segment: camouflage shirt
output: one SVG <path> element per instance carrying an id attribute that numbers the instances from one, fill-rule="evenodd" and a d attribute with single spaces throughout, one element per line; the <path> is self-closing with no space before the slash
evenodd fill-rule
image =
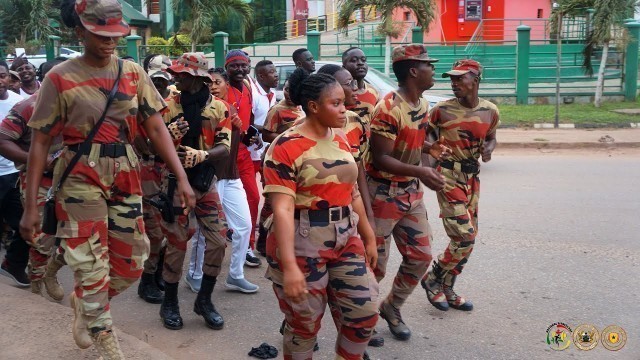
<path id="1" fill-rule="evenodd" d="M 472 108 L 467 108 L 461 105 L 455 97 L 449 100 L 440 102 L 431 110 L 430 117 L 429 127 L 440 131 L 440 136 L 444 136 L 445 141 L 445 145 L 452 149 L 452 155 L 451 160 L 458 161 L 469 159 L 477 160 L 481 155 L 480 149 L 488 135 L 495 133 L 499 123 L 499 112 L 496 105 L 486 100 L 481 99 L 476 107 Z"/>
<path id="2" fill-rule="evenodd" d="M 364 157 L 368 150 L 369 144 L 367 130 L 368 126 L 363 122 L 362 118 L 352 111 L 347 111 L 346 114 L 347 118 L 347 122 L 343 129 L 344 132 L 351 147 L 352 154 L 356 162 L 360 162 Z"/>
<path id="3" fill-rule="evenodd" d="M 361 117 L 365 124 L 369 124 L 375 107 L 379 99 L 379 95 L 377 90 L 372 86 L 365 82 L 365 89 L 356 91 L 356 105 L 348 107 L 348 109 L 356 113 Z"/>
<path id="4" fill-rule="evenodd" d="M 217 145 L 223 145 L 229 150 L 231 146 L 231 140 L 232 126 L 230 118 L 230 112 L 228 103 L 212 95 L 202 111 L 203 120 L 202 123 L 202 132 L 199 143 L 201 149 L 207 150 L 212 148 Z M 178 115 L 183 114 L 183 109 L 180 103 L 180 93 L 174 91 L 167 100 L 167 110 L 163 115 L 164 120 L 167 125 L 174 121 L 177 121 Z"/>
<path id="5" fill-rule="evenodd" d="M 31 140 L 31 130 L 28 126 L 29 121 L 33 113 L 37 98 L 37 91 L 36 93 L 14 105 L 7 115 L 0 124 L 0 132 L 9 138 L 24 151 L 29 151 Z M 58 153 L 63 148 L 61 136 L 57 136 L 53 141 L 49 151 L 51 155 Z M 17 169 L 22 171 L 26 170 L 26 164 L 15 163 Z"/>
<path id="6" fill-rule="evenodd" d="M 61 133 L 65 144 L 69 145 L 82 143 L 100 117 L 105 108 L 108 95 L 112 88 L 118 72 L 117 58 L 113 55 L 111 61 L 107 66 L 101 68 L 91 67 L 79 58 L 71 59 L 54 67 L 47 75 L 41 86 L 33 115 L 28 125 L 54 137 Z M 147 74 L 140 66 L 133 62 L 124 61 L 117 93 L 106 114 L 105 120 L 93 140 L 94 143 L 133 143 L 139 124 L 154 114 L 161 111 L 166 105 Z"/>
<path id="7" fill-rule="evenodd" d="M 287 105 L 286 100 L 283 99 L 272 107 L 267 114 L 264 125 L 264 129 L 271 132 L 280 134 L 293 125 L 295 121 L 306 116 L 300 106 L 291 106 Z"/>
<path id="8" fill-rule="evenodd" d="M 345 136 L 337 130 L 333 130 L 333 135 L 327 139 L 312 139 L 301 134 L 296 126 L 288 130 L 276 138 L 267 152 L 264 165 L 265 186 L 264 193 L 282 193 L 291 195 L 295 200 L 295 209 L 326 209 L 332 207 L 349 205 L 357 191 L 356 183 L 358 170 Z"/>
<path id="9" fill-rule="evenodd" d="M 380 135 L 394 142 L 393 150 L 390 156 L 406 164 L 419 166 L 421 164 L 422 150 L 426 135 L 426 128 L 428 124 L 428 101 L 420 96 L 420 104 L 414 108 L 396 92 L 392 91 L 383 98 L 376 106 L 371 123 L 371 130 L 372 134 Z M 414 177 L 394 175 L 375 168 L 370 151 L 365 161 L 365 168 L 370 177 L 385 179 L 392 181 L 402 182 L 411 181 Z"/>

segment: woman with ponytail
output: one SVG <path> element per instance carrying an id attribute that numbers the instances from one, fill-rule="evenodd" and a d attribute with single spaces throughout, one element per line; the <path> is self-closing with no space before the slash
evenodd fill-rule
<path id="1" fill-rule="evenodd" d="M 34 130 L 28 161 L 25 209 L 20 228 L 22 237 L 28 240 L 40 225 L 36 199 L 39 184 L 46 165 L 47 153 L 53 137 L 62 134 L 64 149 L 54 169 L 53 183 L 57 229 L 55 236 L 60 239 L 67 263 L 75 275 L 75 288 L 70 298 L 75 311 L 73 335 L 77 345 L 83 349 L 93 345 L 104 359 L 124 359 L 117 338 L 113 333 L 109 299 L 121 293 L 140 278 L 149 247 L 142 216 L 142 196 L 138 160 L 131 144 L 136 136 L 138 127 L 143 126 L 150 140 L 157 144 L 170 144 L 172 140 L 160 112 L 167 106 L 143 69 L 133 62 L 118 60 L 114 53 L 119 38 L 129 33 L 129 27 L 122 19 L 122 8 L 118 0 L 64 0 L 61 5 L 63 22 L 73 29 L 84 45 L 83 55 L 53 68 L 43 81 L 29 126 Z M 174 148 L 170 146 L 155 146 L 157 152 L 177 178 L 177 192 L 186 211 L 194 205 L 194 195 Z"/>
<path id="2" fill-rule="evenodd" d="M 328 302 L 344 311 L 333 314 L 340 325 L 336 347 L 336 359 L 361 359 L 377 320 L 377 301 L 378 287 L 370 268 L 376 264 L 376 248 L 373 231 L 368 221 L 356 182 L 359 168 L 351 152 L 351 147 L 342 130 L 346 123 L 345 94 L 341 86 L 332 76 L 325 74 L 310 75 L 303 69 L 297 69 L 289 79 L 290 98 L 293 103 L 302 107 L 306 115 L 305 119 L 276 138 L 267 152 L 264 168 L 266 186 L 264 192 L 272 201 L 274 214 L 267 241 L 268 278 L 273 282 L 273 288 L 285 318 L 283 349 L 285 359 L 312 358 L 314 348 L 322 317 Z"/>

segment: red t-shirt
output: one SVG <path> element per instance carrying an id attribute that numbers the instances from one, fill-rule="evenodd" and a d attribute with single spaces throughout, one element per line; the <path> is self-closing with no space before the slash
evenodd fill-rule
<path id="1" fill-rule="evenodd" d="M 237 109 L 238 115 L 242 121 L 242 131 L 245 132 L 247 131 L 251 123 L 252 105 L 252 97 L 250 89 L 243 83 L 241 92 L 236 88 L 232 86 L 227 87 L 229 88 L 225 101 Z"/>

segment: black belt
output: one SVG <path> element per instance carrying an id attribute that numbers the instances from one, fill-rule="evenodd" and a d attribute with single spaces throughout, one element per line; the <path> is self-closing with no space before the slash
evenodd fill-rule
<path id="1" fill-rule="evenodd" d="M 122 143 L 112 143 L 108 144 L 100 144 L 100 152 L 99 157 L 106 157 L 115 158 L 123 156 L 127 156 L 126 144 Z M 69 145 L 68 148 L 70 150 L 76 152 L 80 149 L 81 144 Z M 84 155 L 89 155 L 91 151 L 91 147 L 89 147 L 85 150 Z"/>
<path id="2" fill-rule="evenodd" d="M 310 222 L 322 222 L 326 223 L 335 222 L 345 218 L 350 215 L 351 211 L 349 206 L 345 206 L 341 207 L 335 207 L 327 209 L 315 210 L 307 210 L 308 216 Z M 301 210 L 296 209 L 294 213 L 295 219 L 300 219 L 300 214 Z"/>
<path id="3" fill-rule="evenodd" d="M 479 173 L 480 167 L 479 162 L 471 160 L 463 161 L 457 161 L 445 160 L 440 162 L 440 166 L 447 169 L 461 171 L 465 173 L 474 174 Z"/>
<path id="4" fill-rule="evenodd" d="M 393 183 L 395 183 L 398 188 L 407 188 L 416 184 L 417 180 L 418 179 L 414 179 L 409 181 L 398 182 L 389 180 L 388 179 L 378 178 L 371 177 L 372 180 L 379 183 L 389 186 Z"/>

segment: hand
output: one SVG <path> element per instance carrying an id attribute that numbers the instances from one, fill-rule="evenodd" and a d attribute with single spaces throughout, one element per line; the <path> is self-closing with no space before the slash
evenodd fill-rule
<path id="1" fill-rule="evenodd" d="M 435 159 L 439 161 L 446 159 L 451 156 L 451 149 L 444 144 L 444 136 L 440 136 L 440 137 L 437 141 L 433 143 L 429 150 L 429 155 Z"/>
<path id="2" fill-rule="evenodd" d="M 189 129 L 189 125 L 188 122 L 184 121 L 184 117 L 180 117 L 177 121 L 173 122 L 168 125 L 168 129 L 173 140 L 178 140 L 182 139 Z"/>
<path id="3" fill-rule="evenodd" d="M 295 265 L 290 268 L 285 270 L 284 273 L 283 287 L 286 297 L 296 303 L 303 301 L 308 293 L 306 281 L 304 275 L 297 265 L 293 264 Z"/>
<path id="4" fill-rule="evenodd" d="M 55 162 L 57 159 L 58 158 L 51 155 L 48 155 L 47 157 L 47 161 L 45 170 L 48 171 L 52 171 L 55 165 Z"/>
<path id="5" fill-rule="evenodd" d="M 40 218 L 37 209 L 29 209 L 25 208 L 19 225 L 19 229 L 21 237 L 28 243 L 32 243 L 33 239 L 33 234 L 40 231 Z"/>
<path id="6" fill-rule="evenodd" d="M 184 168 L 191 168 L 208 159 L 209 155 L 207 151 L 201 150 L 197 150 L 187 146 L 180 145 L 177 152 L 179 158 Z"/>
<path id="7" fill-rule="evenodd" d="M 242 127 L 242 121 L 238 115 L 237 114 L 233 114 L 230 118 L 232 125 L 235 128 L 241 129 Z"/>
<path id="8" fill-rule="evenodd" d="M 180 202 L 180 206 L 184 209 L 184 215 L 188 215 L 191 209 L 195 208 L 195 195 L 193 190 L 186 179 L 177 182 L 177 190 Z"/>
<path id="9" fill-rule="evenodd" d="M 443 175 L 438 172 L 434 169 L 429 167 L 422 167 L 418 176 L 419 180 L 429 188 L 435 191 L 439 191 L 443 189 L 445 185 L 445 180 Z"/>
<path id="10" fill-rule="evenodd" d="M 487 162 L 491 160 L 492 153 L 493 149 L 491 149 L 488 147 L 484 145 L 482 145 L 480 149 L 483 163 L 484 162 Z"/>
<path id="11" fill-rule="evenodd" d="M 365 245 L 365 257 L 367 262 L 372 270 L 376 268 L 378 259 L 378 252 L 377 245 L 375 237 L 372 232 L 372 239 L 365 239 L 363 236 L 363 240 Z"/>

